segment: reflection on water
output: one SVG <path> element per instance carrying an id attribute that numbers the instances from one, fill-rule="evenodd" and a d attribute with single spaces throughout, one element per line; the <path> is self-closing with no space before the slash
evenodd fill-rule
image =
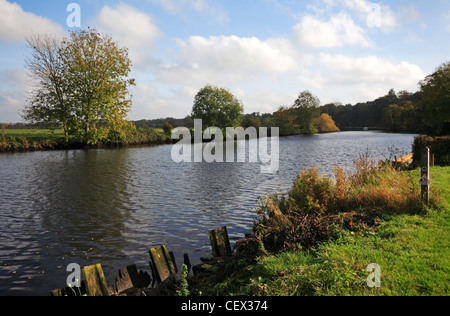
<path id="1" fill-rule="evenodd" d="M 69 273 L 65 271 L 68 264 L 74 262 L 83 265 L 102 263 L 107 279 L 113 280 L 119 268 L 134 263 L 141 269 L 148 271 L 148 249 L 164 244 L 175 253 L 178 263 L 182 262 L 182 254 L 187 252 L 195 265 L 200 257 L 211 253 L 207 230 L 226 225 L 233 242 L 250 229 L 254 219 L 258 197 L 276 193 L 286 193 L 299 170 L 316 164 L 324 174 L 331 175 L 333 164 L 351 168 L 353 159 L 368 148 L 376 159 L 388 158 L 390 146 L 399 149 L 398 155 L 410 153 L 414 135 L 350 132 L 321 135 L 280 138 L 280 168 L 276 174 L 261 174 L 259 165 L 255 163 L 173 163 L 170 157 L 172 146 L 141 147 L 106 150 L 77 150 L 0 154 L 0 295 L 48 295 L 50 290 L 63 286 Z"/>

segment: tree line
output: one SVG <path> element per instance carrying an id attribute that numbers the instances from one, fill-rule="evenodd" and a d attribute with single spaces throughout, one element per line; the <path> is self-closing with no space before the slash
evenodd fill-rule
<path id="1" fill-rule="evenodd" d="M 327 104 L 320 108 L 322 112 L 331 115 L 338 127 L 344 130 L 347 129 L 368 127 L 398 132 L 405 132 L 418 133 L 439 136 L 450 134 L 450 61 L 439 66 L 434 73 L 428 76 L 423 80 L 419 82 L 420 90 L 414 93 L 403 90 L 397 93 L 392 88 L 387 94 L 372 101 L 353 105 L 349 104 L 345 105 L 339 104 Z"/>
<path id="2" fill-rule="evenodd" d="M 450 63 L 446 63 L 438 67 L 435 73 L 428 76 L 419 83 L 420 90 L 414 93 L 403 90 L 397 93 L 392 89 L 386 95 L 369 102 L 343 105 L 341 104 L 328 104 L 321 107 L 321 111 L 332 116 L 337 125 L 343 130 L 357 128 L 367 127 L 381 129 L 396 132 L 407 132 L 441 136 L 450 134 Z"/>
<path id="3" fill-rule="evenodd" d="M 280 127 L 280 135 L 307 134 L 313 134 L 319 132 L 336 132 L 340 130 L 335 124 L 331 116 L 326 113 L 321 113 L 320 108 L 320 100 L 309 91 L 302 91 L 291 107 L 281 106 L 277 112 L 261 114 L 258 111 L 250 114 L 244 114 L 244 107 L 241 101 L 236 98 L 229 90 L 210 85 L 206 85 L 195 96 L 194 103 L 191 114 L 182 119 L 171 118 L 150 120 L 142 120 L 134 122 L 139 126 L 164 127 L 170 126 L 173 127 L 182 127 L 194 128 L 194 119 L 202 119 L 203 129 L 210 127 L 217 127 L 223 129 L 227 127 L 234 127 L 241 126 L 245 128 L 254 127 L 257 129 L 261 127 Z"/>

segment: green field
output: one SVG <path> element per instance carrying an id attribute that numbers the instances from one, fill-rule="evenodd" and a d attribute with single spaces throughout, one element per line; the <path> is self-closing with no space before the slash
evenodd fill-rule
<path id="1" fill-rule="evenodd" d="M 341 230 L 338 236 L 321 244 L 317 247 L 307 251 L 292 251 L 282 252 L 275 255 L 263 255 L 250 264 L 242 260 L 233 262 L 223 268 L 224 274 L 223 279 L 217 277 L 214 284 L 206 282 L 206 287 L 196 284 L 193 288 L 210 295 L 317 296 L 433 296 L 450 295 L 450 167 L 434 167 L 431 171 L 433 184 L 431 194 L 441 195 L 439 206 L 419 214 L 397 214 L 385 216 L 377 229 Z M 381 287 L 369 287 L 367 281 L 372 272 L 367 272 L 367 266 L 374 263 L 381 268 Z M 407 172 L 419 180 L 419 169 Z"/>
<path id="2" fill-rule="evenodd" d="M 64 138 L 64 134 L 63 130 L 59 129 L 58 130 L 40 129 L 6 129 L 4 130 L 5 136 L 18 138 L 19 137 L 24 137 L 32 139 L 52 139 L 56 140 Z"/>

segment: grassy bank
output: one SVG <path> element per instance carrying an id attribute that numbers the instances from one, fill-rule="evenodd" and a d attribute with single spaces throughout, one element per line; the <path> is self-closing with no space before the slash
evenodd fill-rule
<path id="1" fill-rule="evenodd" d="M 64 144 L 64 135 L 61 129 L 53 131 L 46 129 L 3 129 L 0 135 L 0 151 L 31 150 L 37 150 L 58 148 Z"/>
<path id="2" fill-rule="evenodd" d="M 389 167 L 371 169 L 366 165 L 353 175 L 339 176 L 334 184 L 312 172 L 303 172 L 294 184 L 288 199 L 273 197 L 263 203 L 259 213 L 262 218 L 256 223 L 252 233 L 247 236 L 243 249 L 236 248 L 237 253 L 255 253 L 255 257 L 237 255 L 222 268 L 223 272 L 207 279 L 191 281 L 191 294 L 224 295 L 260 295 L 279 296 L 302 295 L 450 295 L 450 167 L 434 167 L 431 171 L 433 182 L 432 193 L 434 197 L 431 207 L 423 206 L 418 199 L 419 170 L 399 172 Z M 375 263 L 381 267 L 381 288 L 368 288 L 367 279 L 371 273 L 367 271 L 367 265 Z M 319 203 L 318 196 L 327 202 Z M 313 192 L 305 187 L 314 187 Z"/>
<path id="3" fill-rule="evenodd" d="M 110 141 L 100 142 L 97 144 L 88 146 L 72 137 L 66 143 L 63 130 L 35 129 L 2 129 L 0 136 L 0 152 L 5 151 L 21 151 L 34 150 L 65 149 L 110 146 L 149 144 L 160 144 L 169 141 L 169 137 L 160 129 L 156 129 L 145 127 L 137 127 L 122 135 L 115 141 Z"/>

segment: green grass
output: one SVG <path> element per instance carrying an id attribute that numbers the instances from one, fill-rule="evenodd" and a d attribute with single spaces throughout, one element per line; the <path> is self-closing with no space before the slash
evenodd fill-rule
<path id="1" fill-rule="evenodd" d="M 381 295 L 404 296 L 431 295 L 450 295 L 450 250 L 449 246 L 450 218 L 448 213 L 433 212 L 426 216 L 412 215 L 400 215 L 385 223 L 372 236 L 360 233 L 342 235 L 338 240 L 326 243 L 313 252 L 291 252 L 261 258 L 253 269 L 252 283 L 258 285 L 251 290 L 254 294 L 261 294 L 281 296 L 292 295 Z M 381 268 L 381 288 L 369 288 L 366 283 L 370 273 L 365 270 L 370 263 L 377 263 Z"/>
<path id="2" fill-rule="evenodd" d="M 48 129 L 5 129 L 5 136 L 18 138 L 19 137 L 24 137 L 32 139 L 52 139 L 56 140 L 65 138 L 64 137 L 64 133 L 62 129 L 54 130 L 53 131 Z"/>
<path id="3" fill-rule="evenodd" d="M 439 192 L 442 198 L 439 209 L 430 209 L 424 214 L 394 214 L 386 215 L 380 225 L 373 229 L 363 229 L 352 231 L 341 229 L 335 237 L 307 251 L 292 251 L 282 252 L 275 255 L 260 256 L 254 264 L 234 263 L 228 269 L 232 272 L 223 280 L 214 285 L 209 284 L 210 289 L 205 292 L 212 295 L 253 295 L 286 296 L 299 295 L 342 296 L 348 295 L 357 296 L 421 296 L 450 295 L 450 167 L 434 167 L 431 171 L 433 183 L 431 194 Z M 367 265 L 377 263 L 381 268 L 381 288 L 368 288 L 367 279 L 372 272 L 367 272 Z M 419 170 L 408 172 L 419 180 Z"/>
<path id="4" fill-rule="evenodd" d="M 437 166 L 431 168 L 431 176 L 432 180 L 431 193 L 432 196 L 433 192 L 433 188 L 438 188 L 442 197 L 444 201 L 444 206 L 448 212 L 450 209 L 450 167 L 441 167 Z M 420 177 L 418 168 L 414 173 L 416 177 Z"/>

